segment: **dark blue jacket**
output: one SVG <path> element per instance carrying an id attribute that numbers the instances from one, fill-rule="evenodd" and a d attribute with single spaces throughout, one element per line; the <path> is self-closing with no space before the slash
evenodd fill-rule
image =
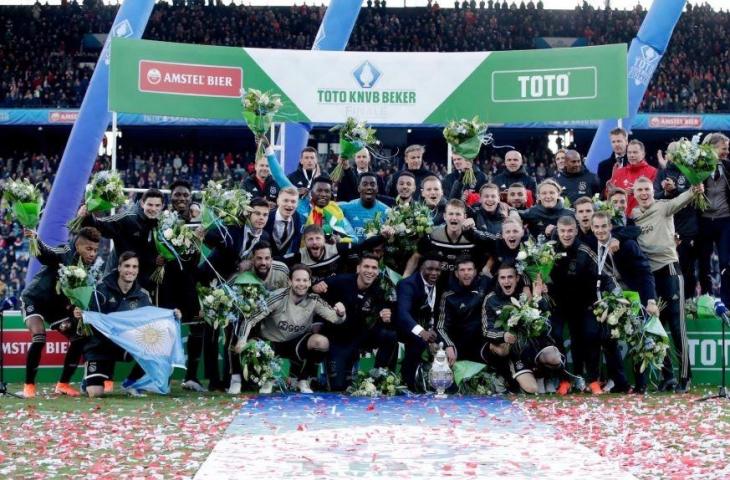
<path id="1" fill-rule="evenodd" d="M 207 260 L 202 262 L 199 266 L 197 278 L 200 283 L 207 285 L 219 275 L 226 281 L 237 270 L 239 262 L 244 259 L 240 256 L 244 245 L 246 225 L 233 225 L 219 228 L 214 226 L 206 234 L 204 242 L 212 251 Z M 269 241 L 268 235 L 264 230 L 259 239 Z M 247 245 L 248 249 L 254 245 Z"/>
<path id="2" fill-rule="evenodd" d="M 625 285 L 628 289 L 639 293 L 643 305 L 650 299 L 656 299 L 655 281 L 648 260 L 635 240 L 625 239 L 620 239 L 620 246 L 618 251 L 608 256 L 604 270 L 620 283 Z M 591 235 L 586 239 L 586 244 L 594 252 L 598 252 L 598 243 L 596 238 Z"/>
<path id="3" fill-rule="evenodd" d="M 398 299 L 396 321 L 396 326 L 404 337 L 413 336 L 412 330 L 417 324 L 428 330 L 431 326 L 431 322 L 436 320 L 436 307 L 438 304 L 438 296 L 440 293 L 437 286 L 436 293 L 437 297 L 434 306 L 433 310 L 429 307 L 424 283 L 419 270 L 400 282 L 397 287 L 397 297 Z"/>
<path id="4" fill-rule="evenodd" d="M 266 224 L 263 229 L 268 235 L 271 246 L 272 253 L 272 257 L 277 260 L 283 260 L 287 257 L 293 255 L 299 251 L 301 240 L 302 222 L 300 217 L 295 210 L 292 219 L 292 227 L 288 234 L 288 240 L 283 243 L 280 248 L 276 243 L 274 232 L 275 227 L 276 213 L 277 209 L 272 209 L 270 213 Z"/>
<path id="5" fill-rule="evenodd" d="M 560 172 L 554 178 L 562 188 L 562 196 L 566 197 L 573 203 L 579 198 L 584 196 L 591 197 L 595 194 L 600 193 L 600 184 L 597 176 L 583 167 L 581 171 L 577 173 Z"/>

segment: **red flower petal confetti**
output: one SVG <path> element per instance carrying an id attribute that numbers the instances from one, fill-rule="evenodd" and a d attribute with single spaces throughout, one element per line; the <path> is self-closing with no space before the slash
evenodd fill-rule
<path id="1" fill-rule="evenodd" d="M 730 402 L 723 400 L 712 400 L 705 402 L 695 402 L 697 395 L 614 395 L 597 397 L 585 396 L 522 398 L 515 402 L 530 419 L 556 427 L 560 437 L 579 443 L 607 458 L 617 462 L 626 471 L 641 479 L 673 478 L 682 479 L 730 479 Z"/>
<path id="2" fill-rule="evenodd" d="M 10 400 L 0 405 L 0 478 L 93 478 L 97 479 L 126 478 L 191 478 L 205 460 L 246 399 L 242 397 L 238 398 L 186 394 L 179 397 L 150 397 L 138 399 L 116 397 L 100 400 L 57 398 L 40 398 L 30 401 Z"/>

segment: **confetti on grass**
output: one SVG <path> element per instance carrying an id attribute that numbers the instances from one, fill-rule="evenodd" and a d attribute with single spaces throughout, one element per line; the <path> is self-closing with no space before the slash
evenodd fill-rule
<path id="1" fill-rule="evenodd" d="M 597 398 L 584 396 L 523 398 L 515 402 L 527 417 L 535 421 L 555 427 L 562 439 L 578 442 L 604 457 L 618 462 L 622 469 L 641 479 L 669 478 L 674 479 L 730 479 L 730 403 L 726 400 L 711 400 L 707 402 L 694 402 L 699 395 L 655 395 L 649 396 L 627 395 L 612 395 Z"/>
<path id="2" fill-rule="evenodd" d="M 0 406 L 2 425 L 0 429 L 0 478 L 57 478 L 61 477 L 92 478 L 191 478 L 209 454 L 242 404 L 247 401 L 246 397 L 235 398 L 219 396 L 182 393 L 178 391 L 175 397 L 130 398 L 119 395 L 102 400 L 41 397 L 32 401 L 13 400 Z"/>

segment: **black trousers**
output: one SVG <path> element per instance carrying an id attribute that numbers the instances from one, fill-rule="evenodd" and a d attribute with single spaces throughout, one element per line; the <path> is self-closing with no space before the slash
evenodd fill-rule
<path id="1" fill-rule="evenodd" d="M 699 224 L 701 233 L 699 238 L 700 248 L 700 258 L 699 262 L 700 270 L 700 281 L 703 293 L 713 294 L 711 271 L 711 259 L 714 247 L 718 252 L 720 276 L 721 281 L 720 286 L 720 295 L 723 301 L 726 305 L 730 304 L 730 217 L 713 220 L 706 218 L 700 218 Z"/>
<path id="2" fill-rule="evenodd" d="M 379 368 L 393 368 L 398 346 L 396 331 L 388 329 L 383 325 L 376 325 L 369 329 L 357 332 L 350 338 L 339 336 L 330 338 L 330 348 L 327 361 L 329 385 L 331 390 L 338 391 L 345 390 L 351 382 L 351 376 L 354 365 L 362 351 L 377 349 L 374 367 Z"/>
<path id="3" fill-rule="evenodd" d="M 660 318 L 665 327 L 669 327 L 679 361 L 679 377 L 683 380 L 691 378 L 688 350 L 687 332 L 684 311 L 685 298 L 684 293 L 684 280 L 678 263 L 673 263 L 653 272 L 656 285 L 657 296 L 666 302 L 666 306 L 660 314 Z M 665 357 L 662 373 L 665 381 L 674 377 L 670 355 Z"/>
<path id="4" fill-rule="evenodd" d="M 595 316 L 590 310 L 583 313 L 584 347 L 586 367 L 586 381 L 590 383 L 598 380 L 600 376 L 600 362 L 601 352 L 603 352 L 605 359 L 608 378 L 613 379 L 616 389 L 624 390 L 628 387 L 628 383 L 625 373 L 619 347 L 617 340 L 610 338 L 609 325 L 598 323 Z"/>
<path id="5" fill-rule="evenodd" d="M 585 350 L 586 348 L 584 319 L 581 311 L 563 311 L 557 310 L 551 316 L 551 328 L 550 336 L 555 340 L 556 345 L 563 354 L 567 356 L 567 350 L 564 343 L 564 332 L 565 326 L 567 323 L 570 333 L 570 350 L 574 373 L 580 376 L 584 375 L 586 366 L 585 357 L 586 357 Z"/>
<path id="6" fill-rule="evenodd" d="M 684 279 L 684 292 L 685 298 L 691 298 L 696 296 L 698 279 L 699 278 L 696 272 L 697 267 L 700 256 L 700 247 L 698 239 L 691 237 L 687 238 L 683 238 L 677 248 L 682 275 Z"/>
<path id="7" fill-rule="evenodd" d="M 410 332 L 406 332 L 401 340 L 402 340 L 405 346 L 404 358 L 401 365 L 401 376 L 407 387 L 412 390 L 415 390 L 416 372 L 422 357 L 423 352 L 428 350 L 428 344 L 420 337 Z"/>

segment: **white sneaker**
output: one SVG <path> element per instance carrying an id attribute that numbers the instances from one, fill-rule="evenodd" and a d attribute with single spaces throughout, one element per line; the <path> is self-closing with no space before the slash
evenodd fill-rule
<path id="1" fill-rule="evenodd" d="M 197 392 L 207 392 L 207 389 L 201 385 L 198 381 L 190 379 L 192 380 L 183 381 L 182 386 L 183 390 L 185 390 Z"/>
<path id="2" fill-rule="evenodd" d="M 298 384 L 298 389 L 300 393 L 306 394 L 310 394 L 314 393 L 312 389 L 311 390 L 310 381 L 308 380 L 299 380 L 297 386 Z"/>
<path id="3" fill-rule="evenodd" d="M 227 393 L 233 395 L 237 395 L 241 393 L 242 384 L 241 375 L 239 374 L 233 374 L 231 377 L 230 385 L 228 389 Z"/>
<path id="4" fill-rule="evenodd" d="M 269 381 L 264 382 L 262 386 L 260 387 L 259 392 L 261 394 L 271 394 L 273 390 L 273 381 L 269 380 Z"/>
<path id="5" fill-rule="evenodd" d="M 130 396 L 133 397 L 137 397 L 142 398 L 148 396 L 141 390 L 136 388 L 130 387 L 122 387 L 122 390 Z"/>

